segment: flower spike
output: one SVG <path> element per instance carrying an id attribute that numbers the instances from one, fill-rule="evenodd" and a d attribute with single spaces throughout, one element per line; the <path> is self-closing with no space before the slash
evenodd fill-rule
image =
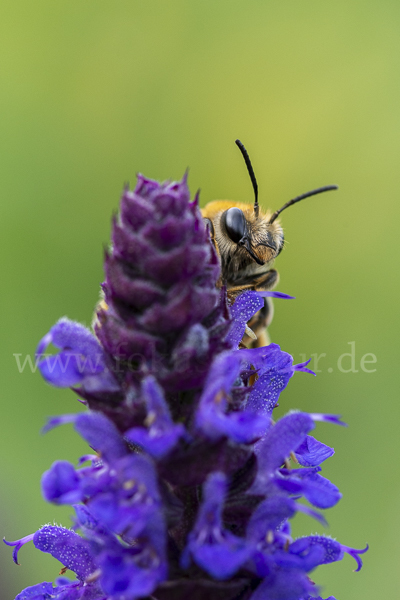
<path id="1" fill-rule="evenodd" d="M 317 421 L 345 425 L 338 415 L 292 411 L 277 420 L 273 413 L 279 403 L 288 402 L 285 390 L 296 372 L 312 373 L 308 361 L 295 365 L 292 356 L 273 343 L 265 347 L 243 348 L 243 335 L 251 334 L 249 322 L 265 305 L 265 297 L 291 299 L 286 293 L 249 290 L 236 294 L 234 303 L 222 279 L 218 250 L 210 233 L 199 210 L 199 193 L 191 200 L 187 172 L 180 181 L 160 183 L 138 174 L 135 189 L 123 189 L 120 212 L 112 222 L 112 243 L 105 253 L 105 277 L 92 331 L 64 317 L 54 325 L 38 344 L 39 370 L 48 384 L 71 388 L 87 410 L 50 418 L 44 432 L 71 423 L 88 448 L 73 464 L 64 460 L 54 461 L 42 477 L 42 493 L 46 501 L 59 505 L 72 505 L 75 513 L 71 528 L 48 524 L 30 535 L 6 544 L 12 548 L 14 562 L 18 564 L 18 551 L 31 540 L 37 550 L 49 554 L 75 575 L 27 587 L 15 600 L 112 600 L 150 598 L 161 600 L 224 600 L 245 599 L 323 600 L 309 575 L 316 567 L 353 556 L 359 572 L 367 547 L 359 551 L 322 534 L 293 538 L 290 524 L 299 511 L 326 526 L 321 510 L 334 506 L 342 496 L 338 488 L 321 474 L 322 465 L 335 451 L 312 436 Z M 50 343 L 59 350 L 54 356 L 45 354 Z M 261 210 L 256 202 L 254 214 L 261 220 Z"/>

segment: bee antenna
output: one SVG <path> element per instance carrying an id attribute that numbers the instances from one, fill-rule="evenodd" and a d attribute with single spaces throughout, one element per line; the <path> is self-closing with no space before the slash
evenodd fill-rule
<path id="1" fill-rule="evenodd" d="M 338 189 L 338 185 L 328 185 L 311 191 L 303 194 L 289 201 L 282 206 L 279 210 L 275 211 L 268 222 L 268 224 L 272 224 L 283 210 L 296 203 L 306 198 L 325 192 Z"/>
<path id="2" fill-rule="evenodd" d="M 242 154 L 246 164 L 248 171 L 253 187 L 255 196 L 254 209 L 255 216 L 257 219 L 259 214 L 258 193 L 258 186 L 257 182 L 251 162 L 247 151 L 242 142 L 238 138 L 234 141 L 239 148 Z"/>

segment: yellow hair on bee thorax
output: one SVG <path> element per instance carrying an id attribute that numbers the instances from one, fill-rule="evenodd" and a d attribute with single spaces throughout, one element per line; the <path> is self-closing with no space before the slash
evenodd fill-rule
<path id="1" fill-rule="evenodd" d="M 246 217 L 251 220 L 254 218 L 254 208 L 253 204 L 232 201 L 230 200 L 215 200 L 207 203 L 205 207 L 201 209 L 202 216 L 211 220 L 211 221 L 219 214 L 229 209 L 229 208 L 236 207 L 243 211 Z M 264 213 L 260 207 L 259 212 L 259 218 L 262 219 L 269 218 L 271 212 Z"/>

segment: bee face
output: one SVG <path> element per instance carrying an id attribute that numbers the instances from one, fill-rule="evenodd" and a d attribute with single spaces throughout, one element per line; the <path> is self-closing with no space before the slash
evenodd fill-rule
<path id="1" fill-rule="evenodd" d="M 284 240 L 283 231 L 278 221 L 268 224 L 270 214 L 261 212 L 256 217 L 253 206 L 239 203 L 233 203 L 229 201 L 216 201 L 208 204 L 203 211 L 203 216 L 212 223 L 214 242 L 220 254 L 222 273 L 222 278 L 229 287 L 239 285 L 242 280 L 248 281 L 253 275 L 254 279 L 261 274 L 267 272 L 272 266 L 274 260 L 283 248 Z"/>

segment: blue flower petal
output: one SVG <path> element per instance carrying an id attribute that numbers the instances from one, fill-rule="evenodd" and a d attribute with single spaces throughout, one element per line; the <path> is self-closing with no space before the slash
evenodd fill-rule
<path id="1" fill-rule="evenodd" d="M 334 449 L 318 441 L 312 436 L 308 435 L 300 446 L 295 450 L 295 455 L 300 465 L 307 467 L 319 466 L 321 463 L 334 454 Z"/>
<path id="2" fill-rule="evenodd" d="M 323 562 L 323 558 L 325 554 L 324 550 L 321 546 L 313 545 L 308 548 L 308 551 L 300 555 L 289 553 L 286 551 L 279 551 L 275 553 L 274 558 L 275 561 L 278 566 L 285 569 L 297 569 L 306 573 L 314 569 Z"/>
<path id="3" fill-rule="evenodd" d="M 258 292 L 250 290 L 252 291 L 246 291 L 239 295 L 232 306 L 230 307 L 233 323 L 226 337 L 226 341 L 230 346 L 232 348 L 237 348 L 244 335 L 247 323 L 257 312 L 263 308 L 264 304 L 263 297 L 271 297 L 283 299 L 293 299 L 294 297 L 278 292 L 269 291 L 265 292 Z"/>
<path id="4" fill-rule="evenodd" d="M 291 356 L 285 352 L 281 351 L 279 346 L 271 343 L 268 347 L 257 349 L 242 350 L 248 360 L 252 362 L 258 371 L 258 378 L 252 387 L 248 397 L 246 408 L 251 411 L 270 416 L 277 403 L 281 392 L 284 390 L 294 373 L 293 360 Z"/>
<path id="5" fill-rule="evenodd" d="M 148 413 L 146 420 L 148 424 L 148 428 L 142 427 L 135 427 L 128 430 L 124 435 L 127 440 L 140 446 L 151 455 L 157 458 L 161 458 L 168 454 L 173 448 L 181 437 L 185 436 L 185 427 L 181 424 L 174 424 L 161 387 L 157 383 L 154 377 L 149 376 L 142 381 L 142 396 L 146 403 Z"/>
<path id="6" fill-rule="evenodd" d="M 33 542 L 36 548 L 44 552 L 49 553 L 66 567 L 72 571 L 74 571 L 79 579 L 83 580 L 96 570 L 90 551 L 88 542 L 72 531 L 59 526 L 47 525 L 37 531 L 33 537 Z"/>
<path id="7" fill-rule="evenodd" d="M 21 593 L 16 596 L 15 600 L 51 600 L 55 598 L 55 590 L 52 583 L 48 582 L 44 582 L 24 589 Z"/>
<path id="8" fill-rule="evenodd" d="M 276 485 L 282 490 L 294 495 L 303 495 L 312 504 L 318 508 L 324 509 L 332 507 L 340 500 L 341 494 L 336 486 L 327 479 L 318 474 L 319 467 L 314 468 L 294 469 L 290 470 L 286 469 L 281 469 L 278 475 L 273 478 Z"/>
<path id="9" fill-rule="evenodd" d="M 286 519 L 293 517 L 296 511 L 296 503 L 291 499 L 282 495 L 269 498 L 260 503 L 252 515 L 247 528 L 247 536 L 257 542 L 264 538 L 269 530 L 275 530 Z"/>
<path id="10" fill-rule="evenodd" d="M 48 501 L 57 504 L 72 504 L 81 501 L 82 497 L 82 492 L 80 486 L 80 481 L 77 473 L 73 465 L 66 461 L 56 461 L 49 470 L 44 473 L 41 480 L 43 497 Z"/>
<path id="11" fill-rule="evenodd" d="M 109 462 L 119 459 L 127 454 L 127 449 L 124 441 L 113 422 L 108 419 L 104 414 L 96 411 L 89 411 L 85 413 L 62 415 L 50 418 L 43 429 L 44 434 L 45 433 L 58 426 L 70 423 L 74 423 L 75 430 L 81 435 L 96 452 L 100 453 L 103 458 Z"/>
<path id="12" fill-rule="evenodd" d="M 290 545 L 289 551 L 291 554 L 304 555 L 308 552 L 311 547 L 315 545 L 319 546 L 324 550 L 319 564 L 326 564 L 342 560 L 344 553 L 347 553 L 355 559 L 357 563 L 357 567 L 356 571 L 360 570 L 362 566 L 362 561 L 359 555 L 368 551 L 368 545 L 363 549 L 359 550 L 345 546 L 333 539 L 327 536 L 320 536 L 319 535 L 303 537 L 298 539 Z"/>
<path id="13" fill-rule="evenodd" d="M 85 413 L 81 413 L 76 416 L 75 425 L 76 430 L 88 443 L 95 451 L 100 453 L 105 460 L 111 462 L 124 456 L 127 452 L 125 444 L 114 423 L 101 413 L 92 411 Z"/>
<path id="14" fill-rule="evenodd" d="M 251 443 L 264 435 L 270 424 L 270 418 L 265 415 L 257 415 L 253 410 L 237 411 L 230 410 L 229 400 L 233 385 L 238 379 L 243 362 L 246 357 L 243 351 L 223 352 L 213 363 L 208 376 L 201 396 L 196 414 L 196 426 L 203 431 L 206 436 L 215 439 L 226 436 L 239 443 Z"/>
<path id="15" fill-rule="evenodd" d="M 233 320 L 232 325 L 226 337 L 226 341 L 230 346 L 232 348 L 236 349 L 241 341 L 243 337 L 247 323 L 255 313 L 259 311 L 264 305 L 264 301 L 256 291 L 246 291 L 238 296 L 231 308 L 231 313 Z"/>
<path id="16" fill-rule="evenodd" d="M 40 342 L 36 353 L 38 357 L 42 358 L 47 347 L 50 343 L 63 351 L 53 356 L 47 356 L 38 364 L 43 377 L 50 383 L 60 387 L 70 387 L 78 385 L 83 385 L 87 391 L 117 392 L 120 388 L 114 377 L 106 366 L 105 353 L 97 338 L 87 329 L 82 325 L 65 318 L 57 322 Z"/>
<path id="17" fill-rule="evenodd" d="M 92 516 L 101 524 L 118 534 L 124 534 L 124 538 L 128 541 L 140 534 L 155 517 L 160 508 L 160 499 L 153 465 L 146 457 L 132 454 L 113 464 L 111 469 L 104 472 L 103 479 L 91 481 L 88 477 L 87 484 L 83 488 L 88 498 L 87 506 Z"/>
<path id="18" fill-rule="evenodd" d="M 222 528 L 222 510 L 227 486 L 226 477 L 221 473 L 217 472 L 210 475 L 204 487 L 204 498 L 199 510 L 195 525 L 188 539 L 188 544 L 184 558 L 190 553 L 197 564 L 215 578 L 223 580 L 232 576 L 249 557 L 252 549 L 245 539 L 238 537 Z"/>
<path id="19" fill-rule="evenodd" d="M 314 427 L 314 423 L 312 418 L 308 414 L 300 412 L 292 412 L 281 419 L 272 427 L 268 431 L 263 439 L 257 443 L 256 448 L 258 459 L 258 472 L 256 481 L 253 487 L 263 489 L 273 471 L 282 465 L 291 452 L 296 450 L 304 440 L 306 436 Z"/>
<path id="20" fill-rule="evenodd" d="M 167 576 L 167 570 L 165 542 L 165 528 L 160 518 L 154 518 L 151 526 L 136 539 L 134 544 L 128 547 L 123 547 L 111 540 L 108 546 L 101 553 L 97 559 L 101 570 L 100 583 L 107 596 L 119 598 L 139 598 L 150 595 L 154 590 Z"/>

